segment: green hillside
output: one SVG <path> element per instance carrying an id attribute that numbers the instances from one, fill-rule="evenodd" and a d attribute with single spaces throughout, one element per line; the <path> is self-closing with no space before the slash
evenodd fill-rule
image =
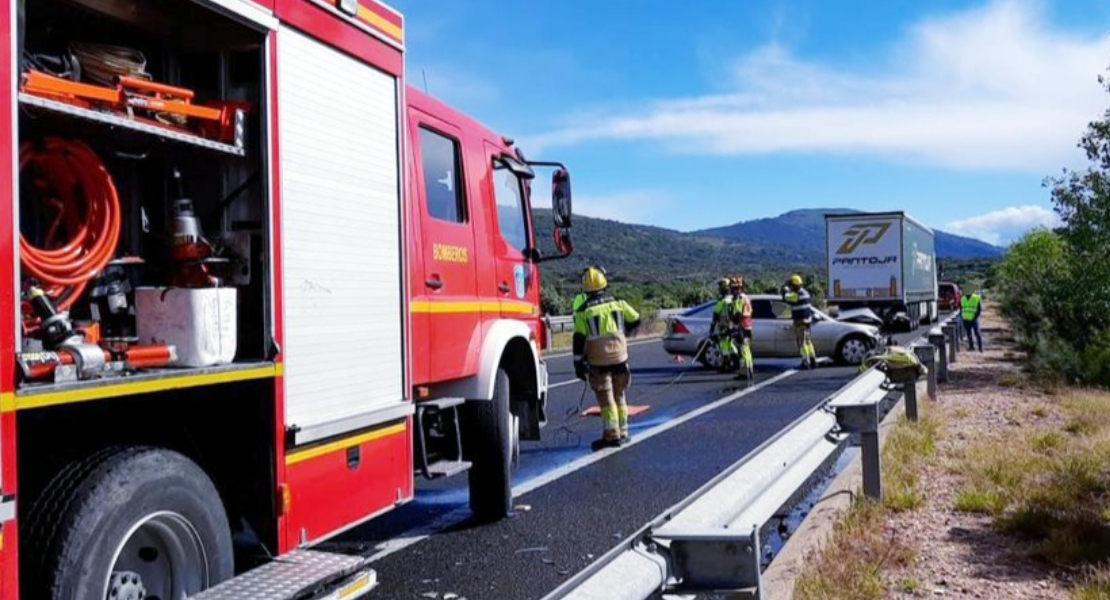
<path id="1" fill-rule="evenodd" d="M 749 290 L 760 292 L 775 288 L 789 273 L 800 272 L 810 279 L 812 288 L 820 295 L 823 276 L 824 240 L 823 210 L 792 211 L 774 219 L 761 219 L 717 229 L 691 233 L 575 215 L 572 233 L 575 250 L 570 258 L 542 263 L 545 309 L 552 314 L 567 314 L 572 297 L 578 292 L 580 275 L 587 266 L 595 264 L 606 268 L 616 293 L 645 309 L 692 306 L 712 297 L 716 279 L 724 275 L 742 273 L 751 283 Z M 938 232 L 938 243 L 944 256 L 967 259 L 997 256 L 1002 250 L 981 242 Z M 549 210 L 535 209 L 535 224 L 542 254 L 555 254 L 551 234 L 551 214 Z"/>
<path id="2" fill-rule="evenodd" d="M 699 236 L 656 227 L 626 224 L 610 220 L 576 216 L 572 232 L 575 250 L 570 258 L 542 263 L 545 299 L 551 312 L 565 314 L 572 296 L 578 292 L 580 274 L 588 265 L 602 265 L 608 271 L 615 291 L 649 309 L 693 305 L 709 298 L 716 279 L 725 274 L 741 273 L 751 280 L 778 281 L 789 271 L 798 270 L 813 272 L 819 264 L 811 254 L 780 246 L 745 244 Z M 551 211 L 536 209 L 535 223 L 542 253 L 546 255 L 555 253 L 551 235 Z"/>

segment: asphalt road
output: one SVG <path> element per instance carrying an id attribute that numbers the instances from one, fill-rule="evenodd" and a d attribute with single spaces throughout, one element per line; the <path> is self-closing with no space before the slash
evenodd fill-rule
<path id="1" fill-rule="evenodd" d="M 856 376 L 857 368 L 825 366 L 815 371 L 789 372 L 798 361 L 757 360 L 757 381 L 750 383 L 674 361 L 656 340 L 631 347 L 633 382 L 629 397 L 630 405 L 649 404 L 649 411 L 632 419 L 632 446 L 591 454 L 589 443 L 601 434 L 598 418 L 577 416 L 580 410 L 593 405 L 593 398 L 574 377 L 569 356 L 549 358 L 550 382 L 549 421 L 542 441 L 522 443 L 520 468 L 514 475 L 517 515 L 499 523 L 479 524 L 469 519 L 465 476 L 430 482 L 418 481 L 416 500 L 344 535 L 334 544 L 347 550 L 375 555 L 380 585 L 371 596 L 377 599 L 454 598 L 505 600 L 539 598 L 673 504 L 682 499 Z"/>

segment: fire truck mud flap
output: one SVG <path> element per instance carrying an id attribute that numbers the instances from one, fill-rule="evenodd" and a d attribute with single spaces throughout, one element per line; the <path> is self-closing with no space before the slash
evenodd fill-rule
<path id="1" fill-rule="evenodd" d="M 194 600 L 353 600 L 362 597 L 377 586 L 377 577 L 365 557 L 344 555 L 310 550 L 295 550 L 261 566 L 189 598 Z"/>

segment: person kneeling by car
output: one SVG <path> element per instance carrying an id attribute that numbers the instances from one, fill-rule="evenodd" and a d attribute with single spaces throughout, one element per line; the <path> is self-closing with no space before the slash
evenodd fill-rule
<path id="1" fill-rule="evenodd" d="M 603 428 L 603 437 L 592 444 L 593 450 L 620 445 L 630 440 L 626 392 L 631 380 L 626 336 L 640 324 L 640 314 L 623 300 L 618 300 L 603 291 L 607 288 L 606 272 L 599 267 L 591 266 L 583 274 L 583 286 L 587 299 L 574 310 L 573 350 L 575 373 L 579 379 L 587 380 L 598 401 Z"/>

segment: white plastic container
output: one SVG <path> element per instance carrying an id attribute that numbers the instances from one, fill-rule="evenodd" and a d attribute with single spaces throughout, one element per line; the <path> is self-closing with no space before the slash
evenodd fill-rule
<path id="1" fill-rule="evenodd" d="M 186 367 L 202 367 L 231 363 L 235 357 L 237 340 L 236 288 L 206 288 L 202 289 L 151 287 L 140 287 L 136 291 L 137 334 L 141 343 L 162 343 L 176 346 L 177 359 L 171 365 Z"/>

